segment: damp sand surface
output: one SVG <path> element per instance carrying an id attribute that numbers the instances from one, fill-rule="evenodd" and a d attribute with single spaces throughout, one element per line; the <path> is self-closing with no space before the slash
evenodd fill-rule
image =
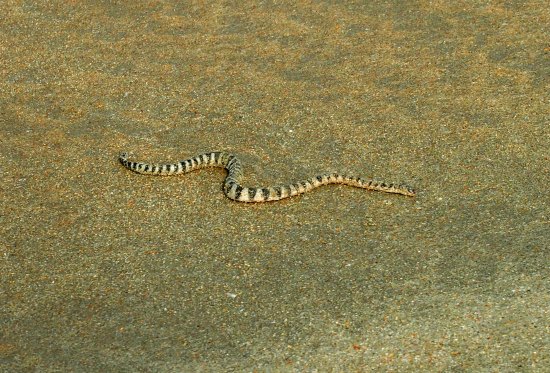
<path id="1" fill-rule="evenodd" d="M 36 4 L 9 0 L 1 4 L 0 114 L 0 372 L 383 371 L 542 371 L 550 365 L 549 264 L 550 221 L 549 36 L 550 12 L 542 1 L 456 4 L 424 2 L 259 3 L 192 5 L 171 1 L 127 5 L 101 2 Z M 223 169 L 206 169 L 178 177 L 147 177 L 127 171 L 116 160 L 122 150 L 143 161 L 174 161 L 215 149 L 235 153 L 243 160 L 245 184 L 257 186 L 277 185 L 332 171 L 415 186 L 419 194 L 414 198 L 330 185 L 288 200 L 258 204 L 235 203 L 222 195 Z"/>

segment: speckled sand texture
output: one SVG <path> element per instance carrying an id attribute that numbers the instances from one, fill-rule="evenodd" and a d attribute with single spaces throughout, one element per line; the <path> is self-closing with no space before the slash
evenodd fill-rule
<path id="1" fill-rule="evenodd" d="M 0 364 L 0 372 L 296 372 L 432 371 L 543 372 L 550 364 L 550 28 L 550 9 L 545 1 L 477 1 L 205 2 L 25 1 L 5 0 L 0 3 Z M 144 161 L 173 161 L 214 150 L 232 152 L 243 160 L 248 185 L 280 184 L 331 171 L 413 185 L 419 192 L 416 199 L 330 185 L 291 200 L 262 204 L 238 204 L 223 197 L 223 169 L 207 169 L 179 177 L 148 177 L 129 172 L 116 161 L 120 151 L 130 151 Z"/>

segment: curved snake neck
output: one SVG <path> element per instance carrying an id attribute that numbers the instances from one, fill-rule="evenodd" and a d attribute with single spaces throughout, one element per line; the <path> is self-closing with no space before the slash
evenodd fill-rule
<path id="1" fill-rule="evenodd" d="M 128 153 L 121 153 L 118 160 L 127 168 L 137 173 L 151 175 L 158 175 L 165 176 L 182 174 L 206 167 L 217 167 L 224 168 L 229 172 L 223 183 L 223 190 L 226 196 L 234 201 L 245 202 L 264 202 L 281 200 L 305 193 L 322 185 L 335 184 L 341 184 L 371 190 L 410 196 L 415 196 L 415 191 L 410 186 L 380 182 L 349 176 L 345 176 L 335 173 L 319 175 L 299 182 L 279 186 L 259 187 L 246 187 L 241 185 L 242 167 L 240 160 L 234 155 L 223 152 L 208 152 L 176 163 L 160 164 L 151 164 L 132 161 L 128 161 Z"/>

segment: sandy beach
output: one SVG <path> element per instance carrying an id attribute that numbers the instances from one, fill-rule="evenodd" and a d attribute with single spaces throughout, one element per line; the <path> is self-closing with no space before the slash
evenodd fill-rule
<path id="1" fill-rule="evenodd" d="M 550 364 L 550 34 L 550 11 L 545 1 L 499 2 L 303 2 L 104 2 L 41 2 L 6 0 L 0 6 L 0 372 L 419 372 L 543 372 Z M 342 186 L 328 186 L 279 202 L 247 204 L 230 201 L 222 192 L 225 169 L 205 169 L 175 177 L 144 176 L 127 171 L 116 159 L 123 150 L 147 162 L 179 161 L 206 151 L 229 151 L 242 159 L 247 186 L 279 185 L 331 171 L 413 186 L 418 192 L 414 198 Z"/>

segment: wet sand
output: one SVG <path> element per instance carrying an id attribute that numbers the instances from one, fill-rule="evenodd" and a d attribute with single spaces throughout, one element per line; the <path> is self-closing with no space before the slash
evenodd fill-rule
<path id="1" fill-rule="evenodd" d="M 236 4 L 182 5 L 177 2 L 149 2 L 129 6 L 103 2 L 39 4 L 9 0 L 1 4 L 0 48 L 0 370 L 4 372 L 376 371 L 542 371 L 550 365 L 549 203 L 550 167 L 550 43 L 550 12 L 543 1 L 492 3 L 340 3 Z M 173 178 L 146 177 L 129 172 L 117 163 L 118 152 L 129 151 L 145 161 L 171 161 L 213 150 L 229 151 L 242 157 L 248 185 L 280 184 L 330 170 L 412 185 L 419 191 L 416 199 L 332 185 L 286 201 L 262 204 L 238 204 L 224 197 L 220 187 L 226 172 L 215 168 Z"/>

